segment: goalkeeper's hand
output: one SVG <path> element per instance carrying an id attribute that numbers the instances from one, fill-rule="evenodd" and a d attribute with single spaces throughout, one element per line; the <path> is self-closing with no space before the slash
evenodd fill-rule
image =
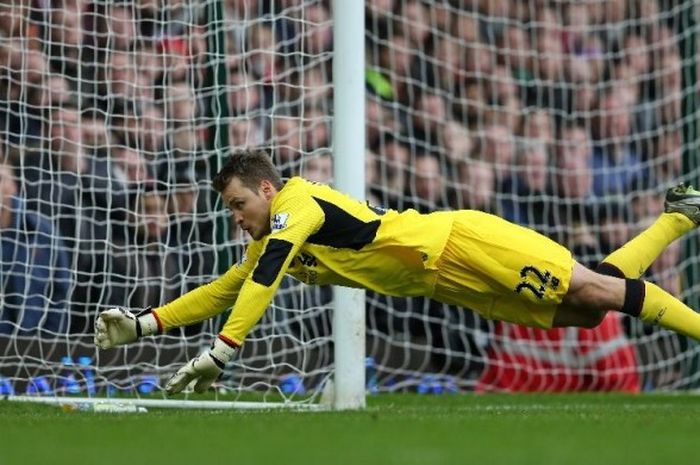
<path id="1" fill-rule="evenodd" d="M 210 349 L 200 354 L 181 368 L 170 378 L 166 384 L 165 389 L 168 395 L 172 395 L 180 392 L 191 382 L 195 380 L 194 390 L 198 393 L 204 393 L 221 374 L 226 365 L 234 355 L 237 348 L 220 337 L 216 337 Z"/>
<path id="2" fill-rule="evenodd" d="M 120 307 L 115 307 L 101 312 L 95 322 L 95 330 L 94 341 L 97 346 L 102 349 L 107 349 L 133 342 L 143 336 L 151 335 L 157 333 L 159 329 L 158 321 L 154 315 L 150 312 L 150 308 L 138 317 L 128 310 Z"/>

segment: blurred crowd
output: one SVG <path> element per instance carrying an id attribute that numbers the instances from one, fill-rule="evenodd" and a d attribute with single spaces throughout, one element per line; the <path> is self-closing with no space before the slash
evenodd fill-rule
<path id="1" fill-rule="evenodd" d="M 218 32 L 208 21 L 217 2 L 174 0 L 14 0 L 0 4 L 0 220 L 3 305 L 0 334 L 20 331 L 87 332 L 97 305 L 157 306 L 216 276 L 214 212 L 218 209 L 208 183 L 224 151 L 211 141 L 227 141 L 230 147 L 267 147 L 285 176 L 300 175 L 319 182 L 332 182 L 332 10 L 327 0 L 223 0 L 225 48 L 217 44 Z M 389 208 L 426 210 L 468 208 L 484 210 L 534 228 L 569 246 L 583 263 L 592 265 L 624 242 L 662 211 L 662 192 L 682 175 L 683 99 L 692 88 L 682 81 L 683 58 L 678 40 L 682 9 L 670 1 L 478 0 L 366 0 L 366 173 L 369 201 Z M 444 318 L 458 318 L 457 327 L 482 323 L 464 320 L 466 312 L 442 312 L 427 302 L 369 296 L 370 305 L 408 318 L 393 320 L 377 311 L 370 316 L 372 326 L 406 333 L 425 332 L 437 346 L 448 344 Z M 654 278 L 674 294 L 681 292 L 678 276 L 671 271 L 680 258 L 680 248 L 673 245 L 653 267 Z M 209 79 L 215 64 L 227 70 L 225 86 Z M 211 107 L 212 95 L 225 97 L 227 112 Z M 241 238 L 232 225 L 228 239 Z M 476 342 L 460 339 L 462 347 Z"/>
<path id="2" fill-rule="evenodd" d="M 16 0 L 0 4 L 0 160 L 3 176 L 10 176 L 0 209 L 10 217 L 0 230 L 2 237 L 2 313 L 0 333 L 47 331 L 89 333 L 93 315 L 104 306 L 123 305 L 140 308 L 165 302 L 214 276 L 213 221 L 205 219 L 213 209 L 209 180 L 212 174 L 211 152 L 207 146 L 208 125 L 201 95 L 207 68 L 203 13 L 188 2 L 52 0 Z"/>

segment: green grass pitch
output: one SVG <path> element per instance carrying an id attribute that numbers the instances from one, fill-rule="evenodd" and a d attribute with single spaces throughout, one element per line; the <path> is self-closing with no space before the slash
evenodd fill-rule
<path id="1" fill-rule="evenodd" d="M 700 395 L 485 395 L 422 396 L 415 394 L 382 394 L 368 398 L 367 410 L 351 412 L 219 411 L 152 409 L 147 413 L 111 414 L 83 412 L 64 412 L 56 406 L 0 402 L 0 465 L 29 464 L 75 465 L 180 464 L 344 464 L 429 465 L 452 464 L 560 464 L 564 465 L 621 464 L 700 464 Z"/>

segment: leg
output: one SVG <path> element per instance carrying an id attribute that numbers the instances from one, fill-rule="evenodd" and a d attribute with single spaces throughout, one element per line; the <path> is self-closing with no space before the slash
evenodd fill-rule
<path id="1" fill-rule="evenodd" d="M 671 243 L 696 227 L 700 219 L 700 192 L 688 187 L 681 185 L 667 191 L 665 201 L 665 212 L 647 229 L 607 257 L 596 271 L 613 276 L 631 278 L 639 278 L 666 247 Z"/>
<path id="2" fill-rule="evenodd" d="M 599 324 L 608 309 L 615 310 L 640 318 L 644 322 L 660 326 L 700 340 L 700 315 L 677 299 L 651 283 L 636 279 L 624 279 L 598 274 L 576 263 L 574 269 L 568 291 L 554 317 L 553 326 L 575 326 L 592 327 Z"/>
<path id="3" fill-rule="evenodd" d="M 554 317 L 553 326 L 558 327 L 574 326 L 588 328 L 592 328 L 600 324 L 609 309 L 619 309 L 623 307 L 625 296 L 625 280 L 596 273 L 575 262 L 569 289 Z"/>

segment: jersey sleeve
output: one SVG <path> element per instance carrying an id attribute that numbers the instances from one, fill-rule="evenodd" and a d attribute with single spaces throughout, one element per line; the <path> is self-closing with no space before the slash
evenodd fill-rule
<path id="1" fill-rule="evenodd" d="M 245 279 L 249 275 L 258 259 L 262 246 L 261 242 L 255 241 L 249 244 L 242 259 L 216 280 L 201 286 L 187 293 L 167 304 L 158 308 L 153 311 L 163 330 L 171 328 L 189 325 L 212 317 L 224 311 L 235 303 Z"/>
<path id="2" fill-rule="evenodd" d="M 297 253 L 309 236 L 320 228 L 324 220 L 323 212 L 309 195 L 303 194 L 292 197 L 287 197 L 274 206 L 271 216 L 271 232 L 263 241 L 263 248 L 252 271 L 243 284 L 233 310 L 220 334 L 225 339 L 237 345 L 241 344 L 251 329 L 259 320 L 269 305 L 283 277 Z"/>

